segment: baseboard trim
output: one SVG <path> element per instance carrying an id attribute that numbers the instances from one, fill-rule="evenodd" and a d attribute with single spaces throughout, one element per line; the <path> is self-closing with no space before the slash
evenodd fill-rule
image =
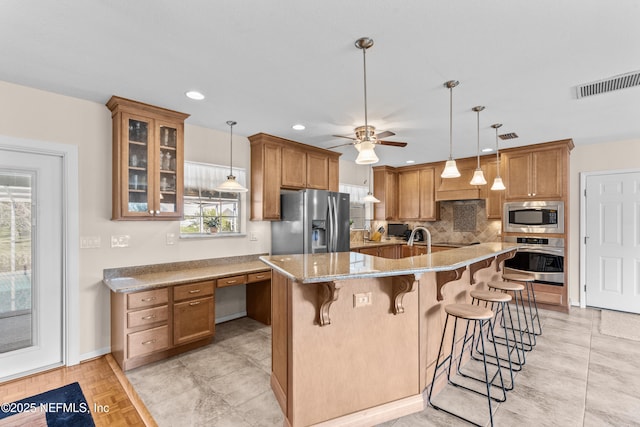
<path id="1" fill-rule="evenodd" d="M 80 362 L 85 361 L 90 359 L 94 359 L 111 353 L 111 348 L 109 347 L 106 347 L 89 352 L 80 355 Z"/>
<path id="2" fill-rule="evenodd" d="M 221 317 L 215 319 L 216 324 L 225 322 L 248 316 L 247 315 L 247 311 L 243 311 L 243 312 L 236 313 L 229 315 Z"/>
<path id="3" fill-rule="evenodd" d="M 111 354 L 107 354 L 105 357 L 109 365 L 132 404 L 138 413 L 138 414 L 144 423 L 146 427 L 158 427 L 158 425 L 155 421 L 140 397 L 139 396 Z"/>
<path id="4" fill-rule="evenodd" d="M 412 396 L 367 409 L 319 423 L 314 425 L 314 427 L 365 427 L 379 424 L 414 413 L 421 412 L 425 407 L 425 403 L 422 394 L 418 394 Z"/>

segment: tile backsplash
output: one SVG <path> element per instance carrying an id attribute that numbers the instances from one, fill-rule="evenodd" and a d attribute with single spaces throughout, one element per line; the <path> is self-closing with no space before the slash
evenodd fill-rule
<path id="1" fill-rule="evenodd" d="M 393 222 L 406 222 L 411 230 L 418 225 L 427 227 L 432 235 L 432 243 L 465 243 L 501 241 L 501 220 L 487 220 L 485 200 L 465 200 L 463 201 L 440 201 L 440 220 L 432 222 L 416 221 L 389 221 Z M 386 227 L 387 223 L 383 221 L 372 221 L 371 229 L 375 230 L 380 226 Z M 352 236 L 357 239 L 363 236 Z"/>

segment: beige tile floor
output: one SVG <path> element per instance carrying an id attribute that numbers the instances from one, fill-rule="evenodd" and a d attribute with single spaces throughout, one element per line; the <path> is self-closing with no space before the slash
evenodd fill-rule
<path id="1" fill-rule="evenodd" d="M 527 362 L 523 370 L 516 375 L 514 390 L 508 393 L 506 402 L 494 405 L 494 421 L 496 426 L 640 426 L 640 342 L 599 334 L 600 310 L 572 308 L 570 315 L 542 310 L 543 335 L 539 337 L 537 347 L 527 354 Z M 127 372 L 127 376 L 160 426 L 218 426 L 223 427 L 282 426 L 283 418 L 269 386 L 270 364 L 270 328 L 246 318 L 217 325 L 216 339 L 210 346 Z M 429 406 L 422 412 L 384 423 L 384 427 L 469 425 Z M 471 410 L 480 424 L 488 424 L 486 399 L 456 390 L 445 389 L 436 397 L 450 406 Z"/>

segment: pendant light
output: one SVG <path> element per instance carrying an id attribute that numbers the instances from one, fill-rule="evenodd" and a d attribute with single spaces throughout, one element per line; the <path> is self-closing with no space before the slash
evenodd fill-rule
<path id="1" fill-rule="evenodd" d="M 503 125 L 498 123 L 491 126 L 495 129 L 496 147 L 496 159 L 497 175 L 490 190 L 505 190 L 506 188 L 500 176 L 500 162 L 498 146 L 498 129 Z"/>
<path id="2" fill-rule="evenodd" d="M 474 172 L 470 185 L 483 185 L 487 184 L 487 182 L 480 167 L 480 143 L 479 120 L 480 112 L 486 108 L 483 106 L 477 106 L 471 109 L 477 113 L 477 167 Z"/>
<path id="3" fill-rule="evenodd" d="M 244 187 L 236 181 L 236 177 L 233 175 L 232 166 L 232 144 L 233 126 L 238 123 L 234 121 L 227 121 L 226 124 L 230 126 L 230 173 L 227 177 L 227 180 L 217 187 L 215 189 L 216 191 L 221 192 L 239 193 L 243 193 L 248 191 L 248 189 Z"/>
<path id="4" fill-rule="evenodd" d="M 368 127 L 367 106 L 367 96 L 366 73 L 366 50 L 374 45 L 373 39 L 366 37 L 358 39 L 355 43 L 356 47 L 362 50 L 363 54 L 364 98 L 364 107 L 365 129 L 364 136 L 362 140 L 354 145 L 359 152 L 355 162 L 358 164 L 371 164 L 376 163 L 380 160 L 375 153 L 374 149 L 375 139 L 371 138 L 373 131 Z"/>
<path id="5" fill-rule="evenodd" d="M 449 88 L 450 92 L 450 153 L 449 160 L 446 161 L 445 167 L 441 175 L 442 178 L 455 178 L 460 177 L 460 173 L 457 169 L 456 162 L 453 158 L 452 153 L 453 142 L 452 137 L 452 92 L 453 88 L 457 86 L 459 82 L 454 80 L 450 80 L 443 84 L 445 87 Z"/>
<path id="6" fill-rule="evenodd" d="M 367 195 L 362 199 L 362 202 L 367 203 L 378 203 L 381 201 L 375 197 L 372 193 L 372 167 L 370 164 L 369 169 L 369 176 L 368 180 L 369 186 L 369 191 Z"/>

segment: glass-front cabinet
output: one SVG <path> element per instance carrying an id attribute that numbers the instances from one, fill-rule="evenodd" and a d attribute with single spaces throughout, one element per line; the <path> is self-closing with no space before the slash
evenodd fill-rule
<path id="1" fill-rule="evenodd" d="M 181 219 L 183 214 L 183 137 L 184 121 L 189 115 L 113 96 L 106 106 L 112 111 L 113 125 L 113 187 L 112 220 L 172 220 Z"/>

